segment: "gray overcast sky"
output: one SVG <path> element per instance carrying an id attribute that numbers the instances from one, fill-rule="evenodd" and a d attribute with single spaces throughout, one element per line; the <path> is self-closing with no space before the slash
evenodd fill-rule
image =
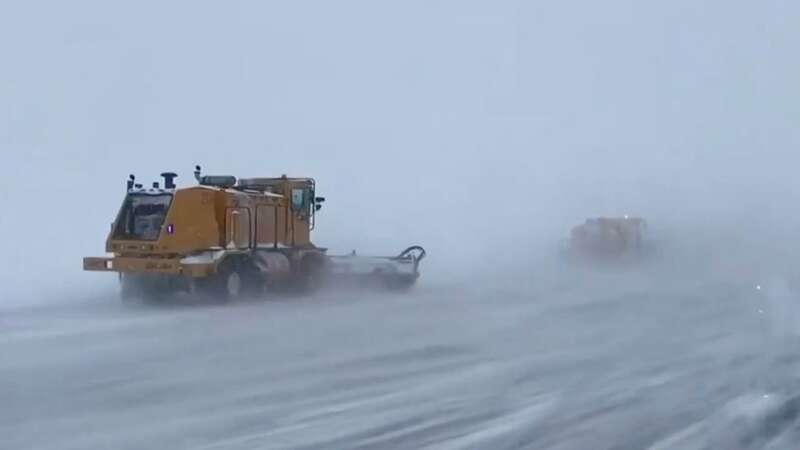
<path id="1" fill-rule="evenodd" d="M 3 2 L 0 9 L 0 143 L 6 164 L 0 187 L 6 213 L 0 216 L 0 227 L 10 256 L 1 275 L 10 292 L 58 290 L 91 284 L 100 278 L 79 272 L 81 256 L 102 253 L 105 234 L 122 197 L 124 179 L 131 171 L 147 182 L 164 169 L 176 170 L 187 184 L 193 164 L 200 163 L 209 171 L 248 175 L 294 174 L 315 176 L 329 199 L 316 237 L 319 244 L 345 250 L 355 246 L 377 252 L 393 252 L 407 243 L 422 241 L 444 260 L 472 257 L 481 250 L 513 241 L 527 231 L 556 232 L 587 215 L 635 211 L 658 217 L 737 215 L 753 207 L 778 216 L 796 205 L 800 106 L 800 27 L 800 3 L 787 1 L 405 1 L 389 2 L 148 2 Z M 52 274 L 48 283 L 35 283 L 42 271 Z"/>

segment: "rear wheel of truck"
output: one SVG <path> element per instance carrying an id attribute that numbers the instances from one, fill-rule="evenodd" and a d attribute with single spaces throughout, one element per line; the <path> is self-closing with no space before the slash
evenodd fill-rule
<path id="1" fill-rule="evenodd" d="M 306 294 L 312 294 L 319 290 L 324 282 L 324 259 L 319 255 L 315 254 L 311 254 L 304 257 L 300 263 L 300 269 L 296 275 L 296 286 L 299 292 Z"/>
<path id="2" fill-rule="evenodd" d="M 240 297 L 242 292 L 242 278 L 240 274 L 236 271 L 231 271 L 224 276 L 224 296 L 228 299 L 235 299 Z"/>

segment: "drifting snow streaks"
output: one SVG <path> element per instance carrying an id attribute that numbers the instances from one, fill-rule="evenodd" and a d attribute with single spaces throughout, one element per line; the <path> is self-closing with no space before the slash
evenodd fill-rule
<path id="1" fill-rule="evenodd" d="M 123 307 L 106 299 L 66 302 L 55 308 L 5 309 L 0 334 L 0 448 L 74 449 L 97 448 L 291 449 L 344 448 L 464 448 L 631 449 L 756 448 L 791 449 L 798 437 L 797 373 L 800 361 L 778 344 L 795 343 L 793 335 L 775 334 L 769 320 L 776 301 L 750 286 L 716 282 L 682 285 L 641 273 L 580 279 L 583 288 L 475 290 L 451 286 L 422 286 L 407 296 L 344 293 L 283 301 L 242 303 L 224 307 Z M 575 280 L 562 280 L 558 285 L 575 286 Z"/>

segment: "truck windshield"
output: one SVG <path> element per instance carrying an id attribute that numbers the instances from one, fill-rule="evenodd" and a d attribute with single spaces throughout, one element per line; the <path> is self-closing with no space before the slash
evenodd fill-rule
<path id="1" fill-rule="evenodd" d="M 120 239 L 143 240 L 157 240 L 172 199 L 172 194 L 160 194 L 156 195 L 146 194 L 128 194 L 117 221 L 115 230 L 114 237 Z"/>

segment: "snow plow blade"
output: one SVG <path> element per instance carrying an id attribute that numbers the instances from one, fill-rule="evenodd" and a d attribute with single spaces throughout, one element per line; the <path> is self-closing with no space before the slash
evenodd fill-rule
<path id="1" fill-rule="evenodd" d="M 327 263 L 327 274 L 330 282 L 354 283 L 360 285 L 373 285 L 377 284 L 392 289 L 407 289 L 414 285 L 420 275 L 419 268 L 420 263 L 426 256 L 426 252 L 423 247 L 415 245 L 407 248 L 397 255 L 392 257 L 370 256 L 358 256 L 355 251 L 347 255 L 329 255 Z"/>

